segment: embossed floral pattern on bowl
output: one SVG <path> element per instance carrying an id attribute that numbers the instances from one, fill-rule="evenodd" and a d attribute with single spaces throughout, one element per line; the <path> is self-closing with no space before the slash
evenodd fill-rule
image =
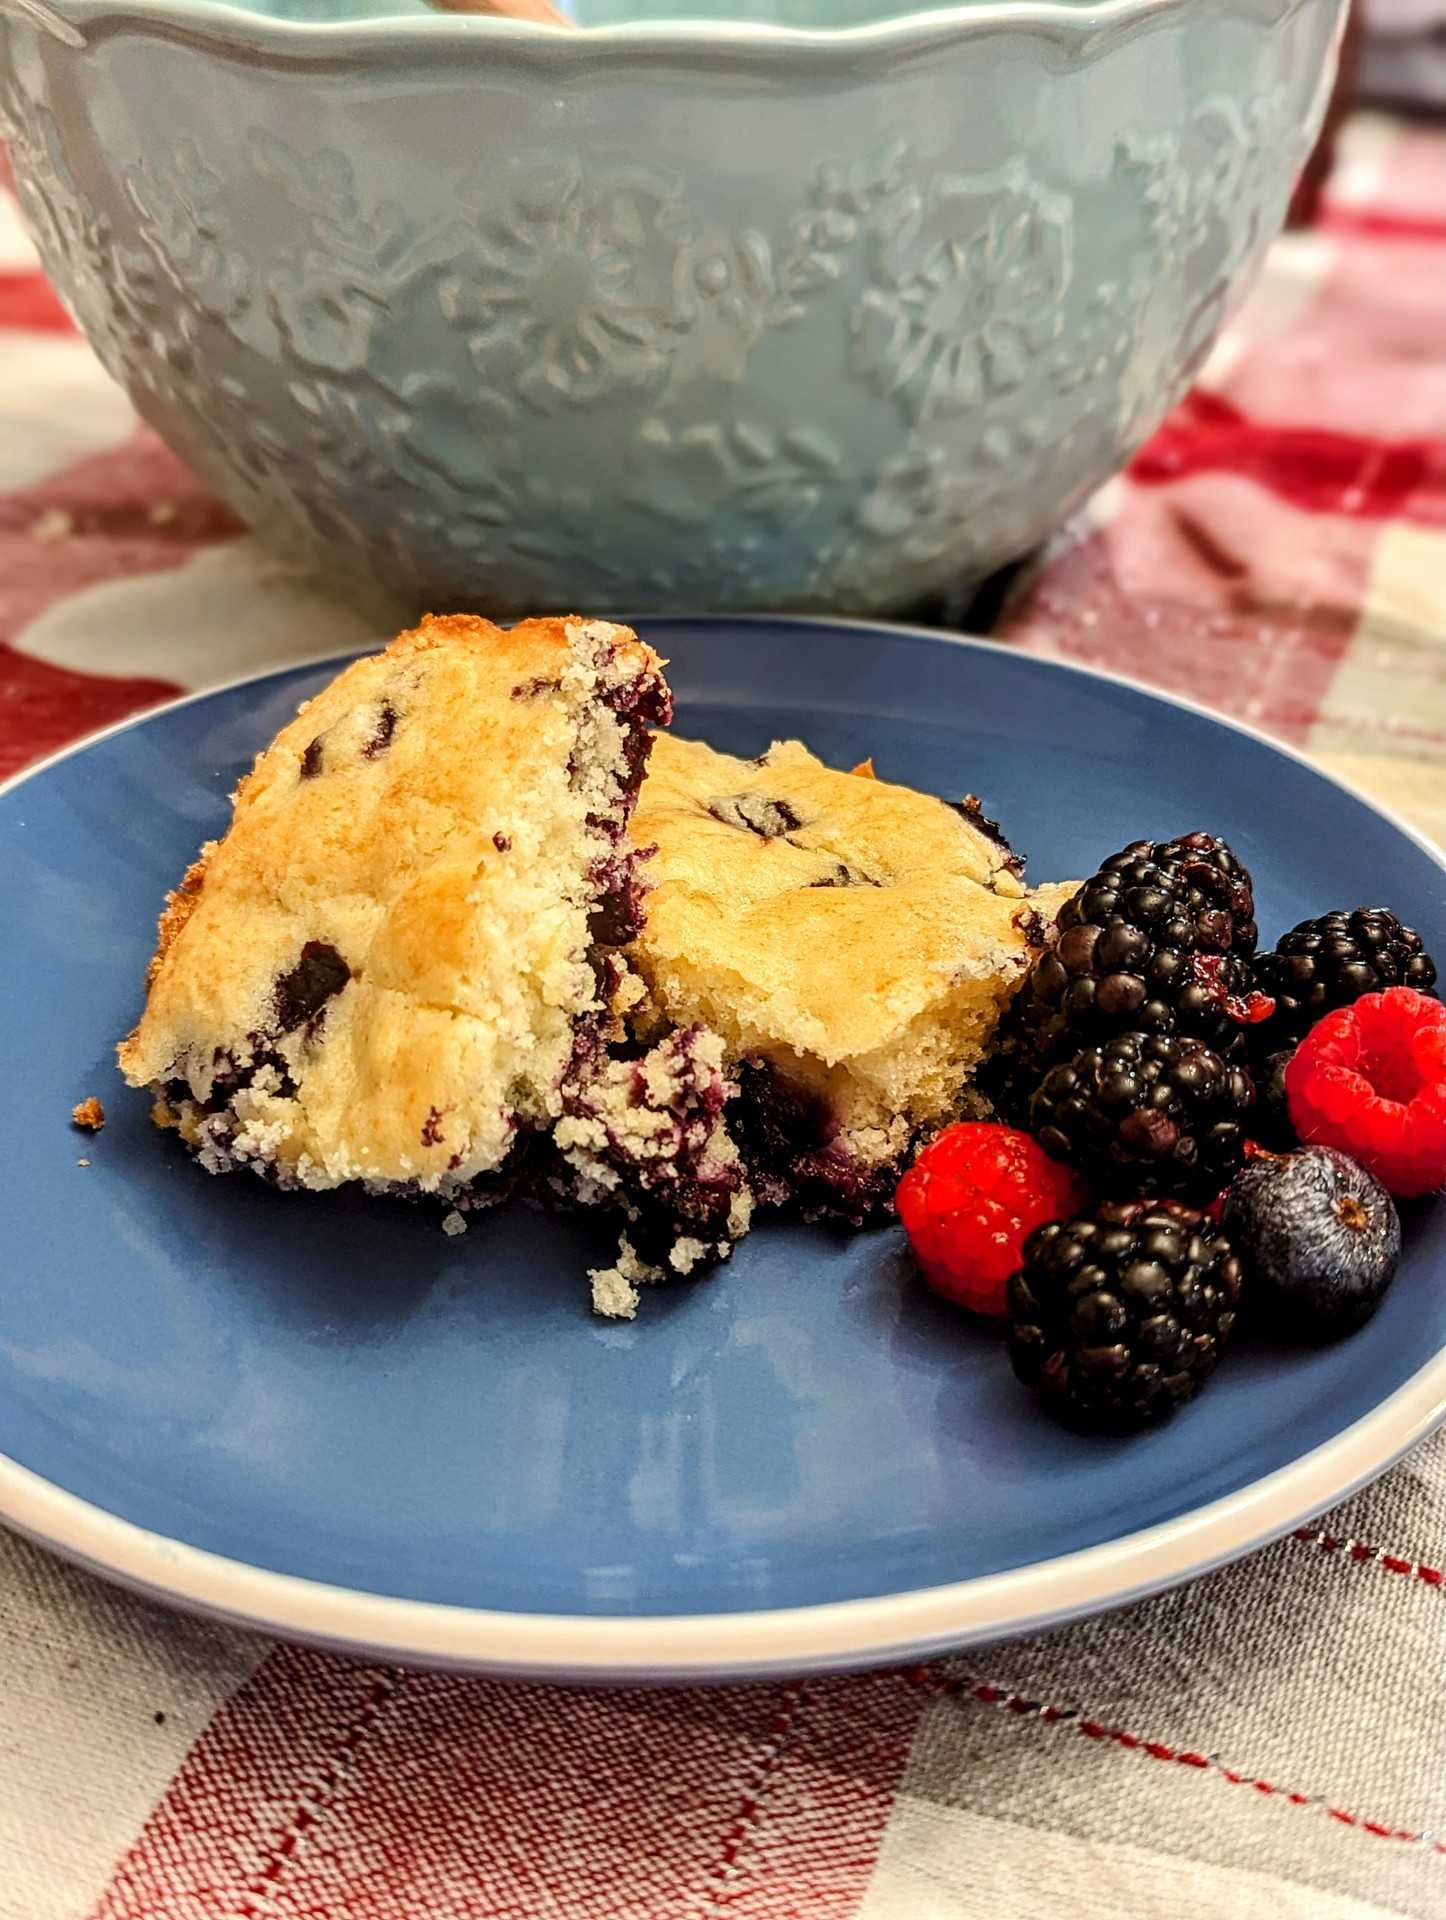
<path id="1" fill-rule="evenodd" d="M 506 613 L 538 605 L 895 608 L 1023 552 L 1123 461 L 1187 386 L 1276 230 L 1324 100 L 1342 0 L 1111 0 L 1090 14 L 1052 1 L 922 15 L 841 34 L 785 34 L 721 23 L 569 33 L 454 17 L 330 24 L 211 11 L 186 0 L 51 0 L 77 47 L 0 1 L 0 121 L 43 259 L 103 358 L 146 416 L 257 528 L 348 578 Z"/>

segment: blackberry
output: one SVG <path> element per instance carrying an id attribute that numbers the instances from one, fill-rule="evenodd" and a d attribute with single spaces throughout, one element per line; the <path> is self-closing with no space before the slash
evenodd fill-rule
<path id="1" fill-rule="evenodd" d="M 1131 1032 L 1082 1051 L 1048 1071 L 1030 1103 L 1030 1128 L 1048 1152 L 1070 1164 L 1103 1191 L 1189 1195 L 1209 1200 L 1228 1184 L 1242 1161 L 1247 1122 L 1256 1098 L 1253 1082 L 1243 1066 L 1225 1060 L 1197 1040 Z"/>
<path id="2" fill-rule="evenodd" d="M 1211 1375 L 1236 1323 L 1243 1271 L 1226 1234 L 1201 1214 L 1176 1202 L 1138 1201 L 1102 1204 L 1093 1215 L 1041 1225 L 1026 1242 L 1022 1269 L 1008 1282 L 1009 1353 L 1020 1382 L 1037 1390 L 1044 1409 L 1069 1426 L 1096 1432 L 1129 1432 L 1151 1425 L 1190 1398 Z"/>
<path id="3" fill-rule="evenodd" d="M 1292 1047 L 1265 1052 L 1252 1063 L 1252 1073 L 1256 1088 L 1256 1105 L 1250 1133 L 1258 1145 L 1277 1151 L 1287 1151 L 1299 1144 L 1297 1133 L 1290 1118 L 1284 1071 L 1295 1053 Z"/>
<path id="4" fill-rule="evenodd" d="M 1275 1002 L 1275 1014 L 1260 1028 L 1259 1045 L 1272 1052 L 1294 1046 L 1323 1015 L 1354 1002 L 1363 994 L 1403 985 L 1428 994 L 1434 990 L 1438 973 L 1418 934 L 1385 908 L 1360 908 L 1353 911 L 1339 910 L 1301 923 L 1280 939 L 1274 951 L 1256 957 L 1255 986 Z"/>
<path id="5" fill-rule="evenodd" d="M 1225 841 L 1215 836 L 1197 831 L 1154 846 L 1155 864 L 1186 882 L 1192 901 L 1198 900 L 1197 915 L 1224 910 L 1231 915 L 1230 951 L 1249 957 L 1254 954 L 1258 940 L 1251 875 Z"/>
<path id="6" fill-rule="evenodd" d="M 1121 1031 L 1193 1036 L 1224 1055 L 1243 1052 L 1242 1030 L 1264 1004 L 1252 998 L 1250 963 L 1257 937 L 1250 877 L 1223 841 L 1198 832 L 1165 843 L 1137 842 L 1110 858 L 1060 911 L 1058 941 L 1036 961 L 1012 1006 L 1003 1044 L 1020 1058 L 1001 1084 L 1026 1082 L 1084 1044 L 1100 1042 Z"/>

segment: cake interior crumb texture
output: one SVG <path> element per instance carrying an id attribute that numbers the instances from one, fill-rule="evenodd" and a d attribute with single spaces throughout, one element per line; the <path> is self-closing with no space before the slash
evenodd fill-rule
<path id="1" fill-rule="evenodd" d="M 777 743 L 756 761 L 739 760 L 693 740 L 659 736 L 630 831 L 639 844 L 652 844 L 645 926 L 628 956 L 648 994 L 639 1022 L 716 1032 L 743 1090 L 732 1128 L 746 1141 L 761 1197 L 856 1217 L 887 1204 L 896 1170 L 922 1132 L 971 1108 L 971 1083 L 1007 1005 L 1071 887 L 1025 888 L 1021 862 L 974 802 L 957 805 L 876 778 L 869 763 L 850 773 L 827 768 L 796 740 Z"/>
<path id="2" fill-rule="evenodd" d="M 871 762 L 840 772 L 789 740 L 748 762 L 664 733 L 672 706 L 659 659 L 625 627 L 581 618 L 526 621 L 506 631 L 477 618 L 431 616 L 379 654 L 351 664 L 297 713 L 238 786 L 229 831 L 205 848 L 165 904 L 142 1018 L 118 1051 L 125 1078 L 152 1091 L 152 1116 L 215 1174 L 245 1168 L 280 1187 L 323 1189 L 356 1180 L 375 1193 L 435 1197 L 446 1235 L 465 1233 L 468 1214 L 519 1187 L 549 1206 L 603 1210 L 619 1231 L 617 1258 L 590 1274 L 595 1309 L 630 1319 L 646 1285 L 701 1275 L 725 1260 L 763 1209 L 859 1223 L 888 1214 L 899 1173 L 922 1138 L 952 1118 L 985 1110 L 972 1084 L 1006 1007 L 1072 887 L 1026 888 L 1021 861 L 972 797 L 955 805 L 877 778 Z"/>
<path id="3" fill-rule="evenodd" d="M 126 1079 L 155 1089 L 162 1119 L 171 1123 L 213 1171 L 244 1164 L 283 1184 L 327 1189 L 347 1180 L 476 1200 L 478 1183 L 506 1168 L 520 1136 L 561 1116 L 563 1084 L 583 1033 L 592 1039 L 609 1023 L 599 921 L 624 938 L 634 927 L 637 883 L 623 832 L 647 756 L 646 722 L 666 723 L 671 706 L 657 657 L 626 629 L 593 620 L 535 620 L 507 630 L 462 616 L 428 619 L 378 655 L 354 663 L 300 710 L 238 787 L 228 834 L 205 848 L 164 911 L 144 1015 L 119 1052 Z"/>

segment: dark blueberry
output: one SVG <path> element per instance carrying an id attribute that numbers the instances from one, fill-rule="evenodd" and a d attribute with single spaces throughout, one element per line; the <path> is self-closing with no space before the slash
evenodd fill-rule
<path id="1" fill-rule="evenodd" d="M 1260 1155 L 1249 1161 L 1230 1188 L 1223 1209 L 1223 1224 L 1246 1265 L 1253 1300 L 1265 1323 L 1282 1335 L 1308 1342 L 1326 1341 L 1354 1332 L 1374 1313 L 1397 1268 L 1401 1252 L 1401 1225 L 1392 1198 L 1370 1173 L 1334 1148 L 1311 1147 L 1283 1156 Z"/>
<path id="2" fill-rule="evenodd" d="M 792 1169 L 798 1158 L 826 1145 L 831 1131 L 831 1115 L 818 1098 L 787 1081 L 762 1059 L 744 1059 L 734 1071 L 739 1090 L 731 1127 L 760 1200 L 767 1204 L 784 1205 L 793 1195 Z"/>
<path id="3" fill-rule="evenodd" d="M 831 1119 L 826 1105 L 814 1095 L 783 1078 L 770 1064 L 760 1058 L 740 1061 L 735 1073 L 739 1088 L 735 1130 L 744 1149 L 780 1162 L 799 1150 L 811 1150 L 826 1143 L 831 1134 Z"/>
<path id="4" fill-rule="evenodd" d="M 714 798 L 706 802 L 706 811 L 723 824 L 749 831 L 765 839 L 782 838 L 805 824 L 788 802 L 754 792 Z"/>
<path id="5" fill-rule="evenodd" d="M 498 830 L 492 836 L 494 847 L 499 854 L 504 854 L 511 850 L 512 842 L 510 836 Z"/>
<path id="6" fill-rule="evenodd" d="M 300 764 L 300 777 L 304 779 L 316 778 L 321 772 L 323 767 L 323 736 L 318 735 L 311 740 L 303 753 Z"/>
<path id="7" fill-rule="evenodd" d="M 787 1171 L 792 1190 L 788 1201 L 809 1222 L 833 1221 L 858 1228 L 891 1214 L 902 1165 L 891 1161 L 871 1163 L 861 1159 L 837 1139 L 814 1151 L 794 1155 Z"/>
<path id="8" fill-rule="evenodd" d="M 652 736 L 644 726 L 636 725 L 629 729 L 623 743 L 623 770 L 620 781 L 624 803 L 630 808 L 636 801 L 646 770 L 652 747 Z"/>
<path id="9" fill-rule="evenodd" d="M 892 1162 L 870 1163 L 862 1161 L 837 1138 L 837 1120 L 826 1102 L 788 1079 L 764 1059 L 743 1060 L 734 1071 L 740 1092 L 730 1112 L 731 1128 L 749 1172 L 750 1183 L 760 1205 L 790 1208 L 810 1220 L 833 1220 L 858 1225 L 890 1214 L 901 1166 Z"/>
<path id="10" fill-rule="evenodd" d="M 363 757 L 373 759 L 384 753 L 390 745 L 396 729 L 397 715 L 390 702 L 384 700 L 381 704 L 373 733 L 362 749 Z"/>
<path id="11" fill-rule="evenodd" d="M 351 977 L 348 965 L 334 947 L 324 942 L 312 941 L 304 944 L 297 966 L 278 979 L 274 992 L 274 1017 L 280 1033 L 289 1032 L 310 1020 L 326 1002 L 341 991 Z"/>
<path id="12" fill-rule="evenodd" d="M 673 1280 L 695 1280 L 705 1278 L 727 1254 L 730 1244 L 726 1227 L 727 1191 L 719 1194 L 696 1183 L 683 1182 L 669 1192 L 666 1205 L 636 1207 L 624 1231 L 637 1257 Z M 670 1256 L 680 1237 L 700 1242 L 707 1251 L 689 1265 L 685 1275 L 672 1265 Z"/>
<path id="13" fill-rule="evenodd" d="M 420 1132 L 421 1145 L 429 1148 L 440 1144 L 443 1138 L 441 1126 L 442 1113 L 436 1106 L 430 1106 Z"/>
<path id="14" fill-rule="evenodd" d="M 638 875 L 638 864 L 645 855 L 635 851 L 627 854 L 608 854 L 593 863 L 589 877 L 598 891 L 589 915 L 589 933 L 594 944 L 606 947 L 622 946 L 636 938 L 645 924 L 645 893 Z"/>

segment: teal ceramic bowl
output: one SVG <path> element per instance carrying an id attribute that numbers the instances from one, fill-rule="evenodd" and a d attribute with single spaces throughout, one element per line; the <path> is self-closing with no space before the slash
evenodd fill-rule
<path id="1" fill-rule="evenodd" d="M 280 0 L 249 10 L 191 0 L 0 0 L 0 118 L 43 259 L 98 351 L 145 416 L 258 530 L 339 574 L 424 599 L 510 611 L 566 606 L 894 609 L 1024 552 L 1124 461 L 1186 387 L 1275 233 L 1324 108 L 1343 0 L 1005 0 L 889 18 L 874 0 L 776 0 L 769 20 L 641 18 L 635 1 L 583 0 L 582 32 L 430 13 L 408 0 Z"/>

